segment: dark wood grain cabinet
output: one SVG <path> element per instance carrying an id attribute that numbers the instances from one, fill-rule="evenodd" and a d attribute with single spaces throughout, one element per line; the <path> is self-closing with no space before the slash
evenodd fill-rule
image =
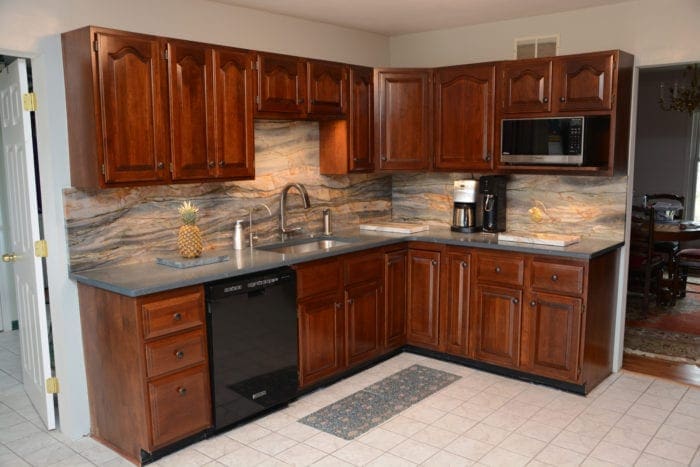
<path id="1" fill-rule="evenodd" d="M 91 435 L 133 461 L 139 462 L 150 453 L 209 428 L 212 422 L 203 286 L 196 286 L 134 298 L 127 297 L 86 285 L 78 284 L 91 424 Z"/>
<path id="2" fill-rule="evenodd" d="M 347 119 L 323 120 L 319 121 L 320 143 L 320 173 L 326 175 L 366 172 L 371 172 L 375 169 L 374 152 L 374 98 L 373 69 L 363 67 L 349 66 L 349 93 Z"/>
<path id="3" fill-rule="evenodd" d="M 379 250 L 369 253 L 362 253 L 348 256 L 344 259 L 345 281 L 344 295 L 345 301 L 346 331 L 346 365 L 350 367 L 379 356 L 383 349 L 382 327 L 384 315 L 383 256 Z"/>
<path id="4" fill-rule="evenodd" d="M 407 314 L 407 343 L 437 350 L 439 346 L 440 277 L 441 251 L 425 245 L 421 247 L 411 247 L 408 251 L 408 272 L 407 277 L 408 281 L 407 288 L 408 295 Z"/>
<path id="5" fill-rule="evenodd" d="M 495 64 L 480 64 L 441 68 L 435 70 L 434 99 L 434 150 L 435 156 L 433 165 L 435 169 L 449 170 L 487 171 L 493 168 L 495 92 Z"/>
<path id="6" fill-rule="evenodd" d="M 468 334 L 470 317 L 471 267 L 471 253 L 467 249 L 449 247 L 446 251 L 445 258 L 445 285 L 447 292 L 443 310 L 444 316 L 444 329 L 443 333 L 444 351 L 450 354 L 464 356 L 468 356 Z"/>
<path id="7" fill-rule="evenodd" d="M 425 170 L 430 167 L 432 147 L 432 69 L 375 69 L 375 124 L 376 152 L 378 159 L 378 169 L 390 171 L 397 170 Z"/>
<path id="8" fill-rule="evenodd" d="M 306 61 L 299 57 L 267 53 L 256 53 L 256 108 L 255 113 L 256 117 L 302 118 L 306 115 L 307 101 Z"/>
<path id="9" fill-rule="evenodd" d="M 501 112 L 505 114 L 515 113 L 548 112 L 552 110 L 552 59 L 533 59 L 531 60 L 520 60 L 502 63 L 500 67 L 501 107 Z"/>
<path id="10" fill-rule="evenodd" d="M 307 113 L 314 115 L 327 115 L 341 117 L 347 113 L 348 101 L 348 79 L 349 71 L 347 65 L 339 63 L 314 60 L 307 60 L 308 99 Z"/>
<path id="11" fill-rule="evenodd" d="M 385 252 L 384 264 L 385 270 L 384 274 L 385 286 L 384 347 L 387 350 L 398 348 L 404 345 L 406 341 L 407 287 L 408 261 L 408 252 L 405 247 L 397 250 Z"/>
<path id="12" fill-rule="evenodd" d="M 62 39 L 68 115 L 71 180 L 74 187 L 89 188 L 227 179 L 250 178 L 254 177 L 252 118 L 252 66 L 246 51 L 93 27 L 88 27 L 62 34 Z"/>

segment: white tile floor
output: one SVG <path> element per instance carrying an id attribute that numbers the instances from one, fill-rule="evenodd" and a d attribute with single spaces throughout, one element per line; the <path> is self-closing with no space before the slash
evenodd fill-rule
<path id="1" fill-rule="evenodd" d="M 329 466 L 363 465 L 380 466 L 505 466 L 584 465 L 687 466 L 700 467 L 700 389 L 628 372 L 612 375 L 586 398 L 407 353 L 403 353 L 377 366 L 300 399 L 283 410 L 189 447 L 156 462 L 157 466 L 247 466 L 306 465 Z M 127 465 L 126 461 L 88 437 L 73 442 L 58 432 L 46 432 L 22 390 L 17 332 L 0 333 L 0 466 L 44 465 Z M 418 363 L 460 375 L 461 379 L 354 440 L 347 441 L 298 423 L 299 418 L 414 363 Z"/>

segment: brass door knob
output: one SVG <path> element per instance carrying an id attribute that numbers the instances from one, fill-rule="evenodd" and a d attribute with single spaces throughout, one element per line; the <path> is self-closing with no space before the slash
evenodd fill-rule
<path id="1" fill-rule="evenodd" d="M 10 253 L 8 254 L 3 254 L 2 257 L 2 261 L 7 263 L 14 262 L 16 261 L 17 257 L 14 253 Z"/>

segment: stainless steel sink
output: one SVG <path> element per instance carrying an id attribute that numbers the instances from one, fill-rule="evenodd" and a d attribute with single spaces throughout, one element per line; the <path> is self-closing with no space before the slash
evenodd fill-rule
<path id="1" fill-rule="evenodd" d="M 352 240 L 343 238 L 334 238 L 314 238 L 296 239 L 278 243 L 258 246 L 256 248 L 261 250 L 275 252 L 283 254 L 299 254 L 310 253 L 318 251 L 326 251 L 338 247 L 346 246 L 352 244 Z"/>

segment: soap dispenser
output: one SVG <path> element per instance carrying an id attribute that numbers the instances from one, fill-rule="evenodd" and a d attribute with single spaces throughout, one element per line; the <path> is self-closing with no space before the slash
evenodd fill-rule
<path id="1" fill-rule="evenodd" d="M 233 250 L 243 250 L 243 220 L 236 220 L 234 227 L 233 240 Z"/>

